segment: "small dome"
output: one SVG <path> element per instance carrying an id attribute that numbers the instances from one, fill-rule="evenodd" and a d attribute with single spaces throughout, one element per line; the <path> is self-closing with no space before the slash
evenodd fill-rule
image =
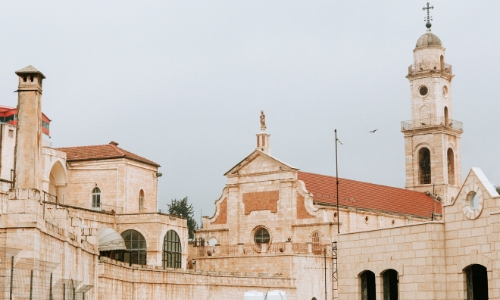
<path id="1" fill-rule="evenodd" d="M 440 39 L 435 35 L 429 32 L 428 32 L 424 34 L 417 40 L 416 47 L 417 48 L 432 46 L 438 46 L 442 47 L 442 43 Z"/>

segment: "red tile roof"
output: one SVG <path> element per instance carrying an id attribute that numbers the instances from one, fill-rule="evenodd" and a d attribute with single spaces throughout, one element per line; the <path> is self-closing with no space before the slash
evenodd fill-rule
<path id="1" fill-rule="evenodd" d="M 422 192 L 418 192 L 404 189 L 339 178 L 339 205 L 367 209 L 398 213 L 430 218 L 432 213 L 438 214 L 442 214 L 442 208 L 441 203 L 433 199 Z M 336 188 L 335 177 L 298 171 L 298 179 L 304 181 L 306 190 L 312 194 L 315 202 L 330 204 L 336 204 Z"/>
<path id="2" fill-rule="evenodd" d="M 80 146 L 74 147 L 70 147 L 56 148 L 60 151 L 66 152 L 67 162 L 76 161 L 99 160 L 121 158 L 125 158 L 140 162 L 154 166 L 160 167 L 160 165 L 152 161 L 140 156 L 125 150 L 117 146 L 118 144 L 114 142 L 109 143 L 111 144 L 103 145 Z"/>

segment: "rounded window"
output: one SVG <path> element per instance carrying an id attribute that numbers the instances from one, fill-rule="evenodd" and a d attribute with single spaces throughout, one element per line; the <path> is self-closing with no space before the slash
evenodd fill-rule
<path id="1" fill-rule="evenodd" d="M 448 88 L 445 84 L 445 86 L 443 86 L 443 96 L 447 96 L 448 94 Z"/>
<path id="2" fill-rule="evenodd" d="M 476 192 L 472 191 L 470 192 L 469 192 L 467 196 L 467 200 L 471 209 L 475 211 L 476 210 L 478 209 L 479 205 L 479 199 Z"/>
<path id="3" fill-rule="evenodd" d="M 254 240 L 255 244 L 259 245 L 262 244 L 266 244 L 270 242 L 270 235 L 268 231 L 265 228 L 261 227 L 257 229 L 254 234 Z"/>
<path id="4" fill-rule="evenodd" d="M 424 85 L 423 85 L 419 87 L 419 93 L 421 96 L 425 96 L 427 95 L 429 91 L 427 87 Z"/>

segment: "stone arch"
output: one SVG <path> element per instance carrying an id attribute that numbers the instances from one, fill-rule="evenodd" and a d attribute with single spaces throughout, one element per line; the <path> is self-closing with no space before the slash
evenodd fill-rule
<path id="1" fill-rule="evenodd" d="M 49 191 L 48 191 L 51 195 L 58 196 L 58 187 L 65 186 L 67 183 L 67 174 L 65 169 L 61 162 L 58 159 L 52 166 L 49 176 Z"/>
<path id="2" fill-rule="evenodd" d="M 398 274 L 400 276 L 404 274 L 404 269 L 403 265 L 391 259 L 387 259 L 379 264 L 377 269 L 376 270 L 378 274 L 381 274 L 387 270 L 391 269 L 396 271 Z"/>
<path id="3" fill-rule="evenodd" d="M 445 67 L 444 57 L 442 54 L 440 57 L 440 69 L 443 71 Z"/>
<path id="4" fill-rule="evenodd" d="M 489 258 L 483 255 L 475 253 L 473 253 L 473 254 L 465 256 L 456 266 L 455 274 L 456 273 L 462 273 L 467 267 L 471 265 L 478 264 L 483 266 L 487 268 L 487 270 L 492 270 L 493 266 L 493 261 Z"/>

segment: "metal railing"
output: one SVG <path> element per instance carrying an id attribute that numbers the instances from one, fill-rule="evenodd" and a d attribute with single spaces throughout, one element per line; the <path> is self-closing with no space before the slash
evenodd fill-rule
<path id="1" fill-rule="evenodd" d="M 406 121 L 401 121 L 401 130 L 409 130 L 427 128 L 434 127 L 438 127 L 440 126 L 460 131 L 463 131 L 463 123 L 459 121 L 454 120 L 443 117 L 437 117 L 433 118 L 420 119 L 413 124 L 412 120 Z"/>
<path id="2" fill-rule="evenodd" d="M 452 74 L 452 65 L 448 64 L 444 64 L 444 68 L 441 70 L 440 66 L 430 62 L 422 62 L 417 66 L 413 65 L 413 64 L 408 67 L 408 75 L 412 75 L 421 72 L 432 70 L 438 71 L 438 70 L 448 74 Z"/>

